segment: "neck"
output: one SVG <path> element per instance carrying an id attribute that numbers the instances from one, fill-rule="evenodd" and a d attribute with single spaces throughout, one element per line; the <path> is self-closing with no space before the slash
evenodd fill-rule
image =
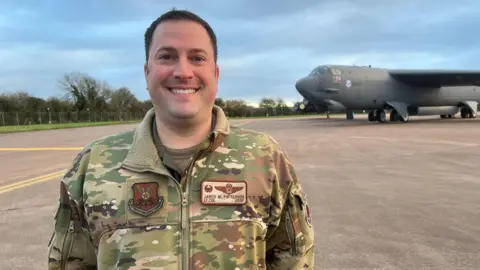
<path id="1" fill-rule="evenodd" d="M 199 122 L 192 122 L 183 120 L 165 119 L 167 117 L 162 117 L 157 113 L 155 118 L 158 134 L 163 145 L 169 148 L 176 149 L 182 149 L 191 147 L 200 143 L 208 136 L 211 131 L 211 126 L 212 116 L 210 113 L 207 118 Z"/>

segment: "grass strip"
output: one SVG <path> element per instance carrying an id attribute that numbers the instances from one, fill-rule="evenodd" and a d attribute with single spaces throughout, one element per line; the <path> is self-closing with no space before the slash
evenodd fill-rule
<path id="1" fill-rule="evenodd" d="M 138 123 L 141 121 L 112 121 L 108 122 L 89 122 L 71 123 L 49 124 L 24 125 L 16 126 L 0 126 L 0 133 L 7 133 L 26 132 L 35 131 L 48 130 L 61 129 L 76 128 L 96 126 L 105 126 L 110 125 L 129 124 Z"/>
<path id="2" fill-rule="evenodd" d="M 135 124 L 140 122 L 140 120 L 135 120 L 131 121 L 116 121 L 94 122 L 65 123 L 55 124 L 39 124 L 31 125 L 9 126 L 0 126 L 0 133 L 10 133 L 25 132 L 47 130 L 63 129 L 74 128 L 89 127 L 96 126 L 103 126 L 125 124 Z M 320 116 L 324 114 L 306 114 L 304 115 L 290 115 L 268 116 L 262 116 L 240 117 L 229 117 L 230 120 L 253 119 L 269 119 L 284 118 L 303 117 Z M 336 114 L 331 114 L 332 117 Z"/>

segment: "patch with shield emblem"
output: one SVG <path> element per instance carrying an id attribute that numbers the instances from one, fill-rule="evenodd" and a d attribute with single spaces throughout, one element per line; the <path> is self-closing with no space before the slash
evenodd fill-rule
<path id="1" fill-rule="evenodd" d="M 155 182 L 148 182 L 146 183 L 136 183 L 132 185 L 133 193 L 133 198 L 129 200 L 128 205 L 129 209 L 133 212 L 140 215 L 146 217 L 159 210 L 163 206 L 164 200 L 164 196 L 159 196 L 158 191 L 159 184 Z"/>
<path id="2" fill-rule="evenodd" d="M 244 181 L 211 181 L 207 180 L 202 182 L 201 187 L 201 200 L 202 204 L 209 205 L 242 205 L 246 203 L 247 197 L 247 183 Z"/>

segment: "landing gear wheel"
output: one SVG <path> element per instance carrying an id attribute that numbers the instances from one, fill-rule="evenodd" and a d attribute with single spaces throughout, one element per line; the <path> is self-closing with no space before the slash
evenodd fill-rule
<path id="1" fill-rule="evenodd" d="M 378 110 L 377 113 L 377 121 L 381 123 L 384 123 L 386 120 L 386 114 L 384 110 Z"/>
<path id="2" fill-rule="evenodd" d="M 398 121 L 400 116 L 399 116 L 397 111 L 396 110 L 392 110 L 390 114 L 390 121 L 393 122 Z"/>
<path id="3" fill-rule="evenodd" d="M 368 121 L 372 122 L 376 121 L 376 117 L 374 113 L 376 112 L 373 111 L 369 111 L 368 116 Z"/>
<path id="4" fill-rule="evenodd" d="M 461 118 L 476 118 L 476 113 L 471 110 L 467 108 L 462 108 L 461 111 Z"/>

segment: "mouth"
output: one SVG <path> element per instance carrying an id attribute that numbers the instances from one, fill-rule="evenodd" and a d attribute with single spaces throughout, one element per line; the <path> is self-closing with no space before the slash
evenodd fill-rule
<path id="1" fill-rule="evenodd" d="M 200 88 L 167 88 L 169 92 L 170 92 L 174 94 L 181 95 L 193 94 L 197 92 Z"/>

